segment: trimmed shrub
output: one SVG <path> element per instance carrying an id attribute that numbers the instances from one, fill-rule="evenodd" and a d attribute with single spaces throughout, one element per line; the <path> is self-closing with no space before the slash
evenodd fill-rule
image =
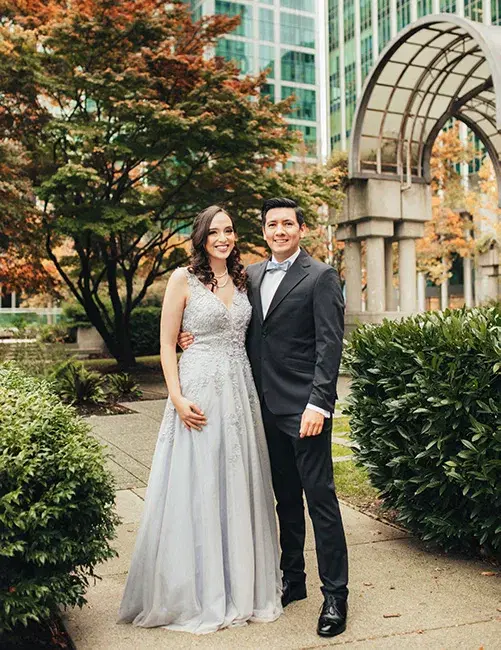
<path id="1" fill-rule="evenodd" d="M 445 548 L 477 552 L 483 547 L 487 552 L 499 554 L 501 547 L 501 308 L 493 307 L 422 314 L 398 322 L 385 320 L 381 325 L 367 325 L 354 332 L 347 346 L 345 357 L 352 379 L 348 409 L 352 436 L 360 445 L 359 458 L 367 469 L 372 482 L 380 491 L 387 507 L 396 509 L 400 522 L 423 539 Z"/>
<path id="2" fill-rule="evenodd" d="M 26 376 L 11 363 L 0 365 L 0 632 L 11 629 L 19 623 L 26 625 L 30 620 L 40 621 L 47 618 L 60 606 L 84 605 L 85 592 L 96 565 L 115 555 L 109 544 L 118 521 L 114 511 L 114 490 L 113 481 L 104 467 L 104 455 L 100 445 L 89 433 L 89 428 L 75 413 L 74 409 L 61 403 L 46 381 Z"/>
<path id="3" fill-rule="evenodd" d="M 139 307 L 134 310 L 131 315 L 131 334 L 132 346 L 135 356 L 146 356 L 159 354 L 160 350 L 160 327 L 161 307 L 150 306 L 152 307 Z"/>

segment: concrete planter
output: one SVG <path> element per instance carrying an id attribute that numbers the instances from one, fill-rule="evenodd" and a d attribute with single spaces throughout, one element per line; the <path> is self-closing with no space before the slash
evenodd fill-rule
<path id="1" fill-rule="evenodd" d="M 93 353 L 102 353 L 107 355 L 108 351 L 105 342 L 95 327 L 87 328 L 78 327 L 77 332 L 77 342 L 78 350 L 82 352 Z"/>

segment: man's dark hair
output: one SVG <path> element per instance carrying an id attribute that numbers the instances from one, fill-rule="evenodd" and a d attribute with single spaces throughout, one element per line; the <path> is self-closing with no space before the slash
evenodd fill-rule
<path id="1" fill-rule="evenodd" d="M 287 198 L 272 198 L 266 200 L 263 204 L 261 212 L 262 225 L 265 226 L 266 222 L 266 215 L 269 210 L 276 208 L 292 208 L 294 209 L 299 226 L 301 226 L 305 223 L 305 219 L 304 214 L 302 210 L 297 204 L 294 200 Z"/>

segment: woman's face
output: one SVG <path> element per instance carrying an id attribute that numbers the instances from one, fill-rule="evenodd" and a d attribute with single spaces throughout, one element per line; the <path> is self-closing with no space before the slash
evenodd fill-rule
<path id="1" fill-rule="evenodd" d="M 217 259 L 227 259 L 231 252 L 235 246 L 236 236 L 230 217 L 225 212 L 218 212 L 213 218 L 210 226 L 205 247 L 209 257 Z"/>

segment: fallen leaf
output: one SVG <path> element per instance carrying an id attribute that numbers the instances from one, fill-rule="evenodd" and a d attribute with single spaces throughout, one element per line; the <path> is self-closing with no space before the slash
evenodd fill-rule
<path id="1" fill-rule="evenodd" d="M 480 573 L 482 574 L 480 575 L 488 577 L 496 576 L 497 574 L 497 572 L 491 571 L 484 571 Z"/>
<path id="2" fill-rule="evenodd" d="M 369 587 L 369 586 L 373 586 L 373 583 L 369 582 L 364 582 L 363 585 Z"/>
<path id="3" fill-rule="evenodd" d="M 401 614 L 399 613 L 392 613 L 390 614 L 383 614 L 383 618 L 396 618 L 401 616 Z"/>
<path id="4" fill-rule="evenodd" d="M 501 612 L 501 607 L 499 607 L 498 606 L 497 611 Z"/>

